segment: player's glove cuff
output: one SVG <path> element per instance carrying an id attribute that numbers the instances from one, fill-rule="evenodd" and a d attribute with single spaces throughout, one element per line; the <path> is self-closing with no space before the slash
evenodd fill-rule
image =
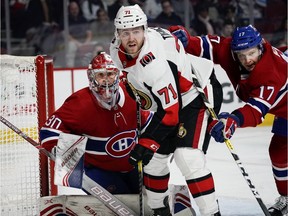
<path id="1" fill-rule="evenodd" d="M 154 140 L 147 138 L 140 138 L 139 140 L 139 144 L 153 151 L 154 153 L 159 149 L 160 145 L 161 144 L 159 144 Z"/>

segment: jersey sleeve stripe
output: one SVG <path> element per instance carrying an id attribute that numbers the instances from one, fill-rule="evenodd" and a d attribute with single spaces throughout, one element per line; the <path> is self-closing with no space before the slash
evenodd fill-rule
<path id="1" fill-rule="evenodd" d="M 212 60 L 213 61 L 211 53 L 211 49 L 212 47 L 208 38 L 206 37 L 208 36 L 202 36 L 201 39 L 203 43 L 203 57 L 209 60 Z"/>
<path id="2" fill-rule="evenodd" d="M 258 99 L 254 98 L 250 98 L 247 103 L 248 104 L 253 108 L 257 110 L 263 117 L 268 113 L 269 109 L 269 107 L 270 107 L 272 106 L 265 101 L 261 100 L 257 98 Z"/>

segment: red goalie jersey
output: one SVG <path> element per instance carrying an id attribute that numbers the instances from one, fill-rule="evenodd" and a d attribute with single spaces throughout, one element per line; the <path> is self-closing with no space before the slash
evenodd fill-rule
<path id="1" fill-rule="evenodd" d="M 124 172 L 133 170 L 133 166 L 128 163 L 129 154 L 136 141 L 137 133 L 136 102 L 130 97 L 121 83 L 120 82 L 119 93 L 119 97 L 118 102 L 114 109 L 110 110 L 105 109 L 98 104 L 94 96 L 88 87 L 78 91 L 67 98 L 63 105 L 49 118 L 41 129 L 40 133 L 41 143 L 44 148 L 50 151 L 57 143 L 59 135 L 62 132 L 71 134 L 82 135 L 88 137 L 88 140 L 86 145 L 85 166 L 93 166 L 110 171 L 117 171 Z M 142 129 L 152 116 L 149 112 L 146 111 L 141 113 L 142 125 Z"/>
<path id="2" fill-rule="evenodd" d="M 248 73 L 239 66 L 239 63 L 234 56 L 231 50 L 231 38 L 227 38 L 216 36 L 206 35 L 208 36 L 196 37 L 191 36 L 185 50 L 189 53 L 212 60 L 216 64 L 220 64 L 221 66 L 226 72 L 239 98 L 247 103 L 242 107 L 237 110 L 244 116 L 243 123 L 239 126 L 243 127 L 259 125 L 263 120 L 264 116 L 268 113 L 287 119 L 287 57 L 280 51 L 272 46 L 265 40 L 263 44 L 264 53 L 260 60 L 252 71 Z"/>

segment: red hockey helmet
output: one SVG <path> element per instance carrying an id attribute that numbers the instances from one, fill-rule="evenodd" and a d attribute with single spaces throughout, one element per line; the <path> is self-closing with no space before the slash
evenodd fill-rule
<path id="1" fill-rule="evenodd" d="M 97 100 L 101 106 L 107 109 L 111 110 L 116 104 L 119 92 L 118 93 L 119 87 L 119 71 L 113 62 L 110 56 L 104 52 L 102 52 L 93 58 L 88 67 L 87 73 L 89 81 L 89 85 L 90 89 Z"/>

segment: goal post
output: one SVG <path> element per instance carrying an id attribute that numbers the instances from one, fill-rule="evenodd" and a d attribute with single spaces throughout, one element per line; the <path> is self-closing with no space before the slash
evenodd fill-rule
<path id="1" fill-rule="evenodd" d="M 0 55 L 0 89 L 1 101 L 0 108 L 1 115 L 7 119 L 35 140 L 39 142 L 39 132 L 40 126 L 44 124 L 47 118 L 51 115 L 54 109 L 53 58 L 41 55 L 28 57 L 5 55 Z M 1 215 L 38 215 L 38 199 L 42 196 L 46 196 L 50 195 L 49 191 L 48 162 L 46 155 L 38 154 L 40 152 L 11 130 L 1 123 L 0 126 L 0 161 L 1 165 L 0 174 L 0 192 L 1 196 L 0 207 Z"/>

